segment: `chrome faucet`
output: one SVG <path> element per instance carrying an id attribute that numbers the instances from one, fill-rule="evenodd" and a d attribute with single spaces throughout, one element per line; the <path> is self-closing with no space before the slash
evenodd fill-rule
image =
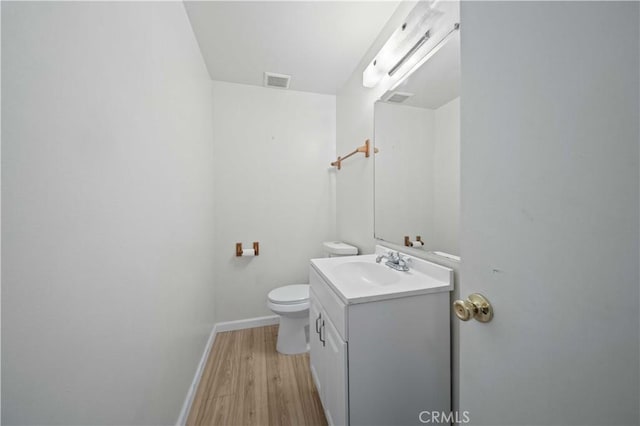
<path id="1" fill-rule="evenodd" d="M 400 271 L 409 271 L 409 263 L 411 259 L 407 257 L 402 256 L 399 252 L 388 251 L 386 254 L 382 254 L 376 257 L 376 263 L 380 263 L 384 259 L 388 259 L 384 264 L 394 269 Z"/>

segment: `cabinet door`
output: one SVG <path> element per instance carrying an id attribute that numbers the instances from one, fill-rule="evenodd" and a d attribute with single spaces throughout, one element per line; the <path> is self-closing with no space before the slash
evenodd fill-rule
<path id="1" fill-rule="evenodd" d="M 342 340 L 337 330 L 328 318 L 323 318 L 324 327 L 323 325 L 321 336 L 325 343 L 324 352 L 325 362 L 324 367 L 325 371 L 324 390 L 325 395 L 324 406 L 329 425 L 344 425 L 348 424 L 347 403 L 348 394 L 347 389 L 347 343 Z"/>
<path id="2" fill-rule="evenodd" d="M 309 311 L 310 315 L 310 330 L 309 334 L 310 354 L 310 370 L 315 384 L 321 400 L 324 406 L 325 405 L 324 388 L 323 384 L 324 380 L 324 371 L 323 367 L 324 361 L 324 350 L 322 342 L 320 340 L 320 329 L 322 321 L 321 308 L 312 291 L 310 293 L 310 307 Z"/>

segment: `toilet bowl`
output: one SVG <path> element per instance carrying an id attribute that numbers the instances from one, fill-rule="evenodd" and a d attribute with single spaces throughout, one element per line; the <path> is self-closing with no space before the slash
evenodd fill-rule
<path id="1" fill-rule="evenodd" d="M 267 306 L 275 313 L 280 316 L 279 326 L 276 349 L 280 353 L 289 355 L 303 353 L 308 351 L 309 297 L 309 284 L 297 284 L 295 285 L 289 285 L 277 288 L 269 292 Z"/>
<path id="2" fill-rule="evenodd" d="M 309 284 L 295 284 L 276 288 L 268 293 L 267 307 L 280 317 L 276 349 L 280 353 L 290 355 L 303 353 L 309 351 Z M 324 248 L 328 257 L 357 255 L 357 248 L 341 242 L 324 242 Z"/>

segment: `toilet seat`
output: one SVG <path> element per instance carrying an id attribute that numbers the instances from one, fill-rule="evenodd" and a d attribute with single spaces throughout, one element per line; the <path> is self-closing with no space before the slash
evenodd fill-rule
<path id="1" fill-rule="evenodd" d="M 268 298 L 269 302 L 279 305 L 289 305 L 306 304 L 309 300 L 309 284 L 298 284 L 296 285 L 289 285 L 277 288 L 268 293 Z"/>

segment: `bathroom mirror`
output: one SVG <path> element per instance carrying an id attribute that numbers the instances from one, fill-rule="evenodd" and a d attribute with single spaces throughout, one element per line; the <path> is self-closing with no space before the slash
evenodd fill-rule
<path id="1" fill-rule="evenodd" d="M 374 146 L 380 150 L 375 156 L 374 189 L 375 238 L 399 245 L 405 245 L 405 235 L 413 242 L 419 236 L 424 245 L 417 244 L 415 248 L 439 255 L 459 255 L 460 156 L 460 36 L 457 32 L 418 69 L 391 91 L 384 94 L 374 107 Z"/>

